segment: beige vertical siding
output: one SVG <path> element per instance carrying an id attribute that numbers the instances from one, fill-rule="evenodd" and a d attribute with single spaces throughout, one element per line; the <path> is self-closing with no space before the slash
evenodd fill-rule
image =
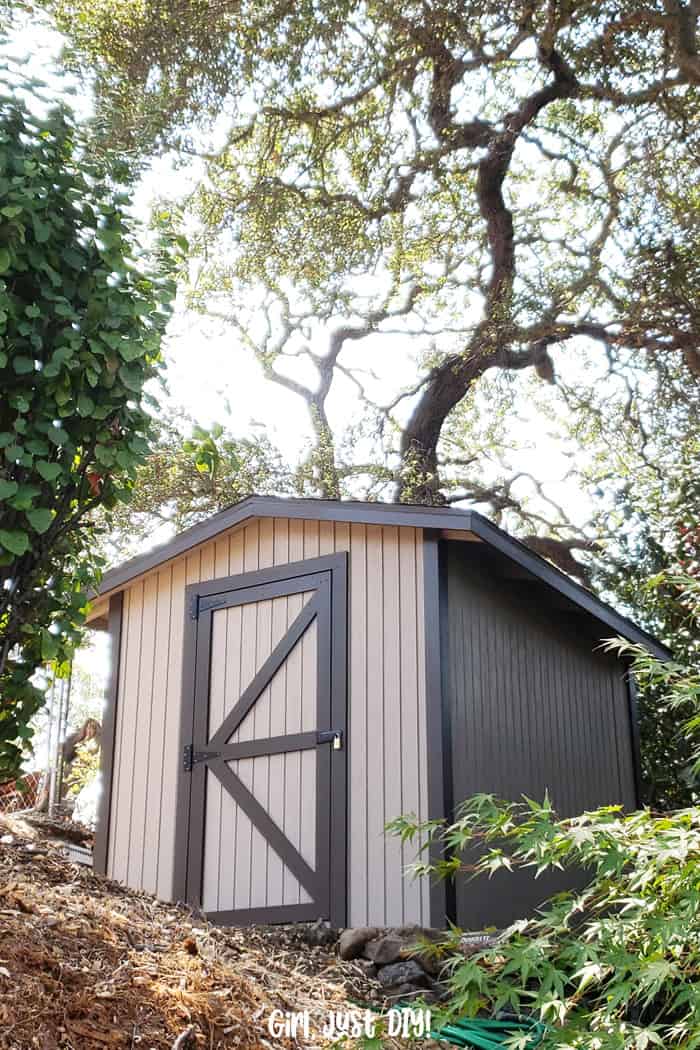
<path id="1" fill-rule="evenodd" d="M 424 653 L 422 531 L 416 529 L 281 519 L 256 519 L 131 583 L 125 593 L 108 864 L 108 874 L 137 888 L 155 890 L 164 900 L 172 897 L 177 774 L 181 758 L 179 740 L 185 584 L 343 551 L 349 551 L 348 842 L 348 922 L 354 925 L 428 921 L 428 886 L 403 877 L 414 853 L 383 833 L 385 822 L 404 812 L 427 817 L 426 699 Z M 262 906 L 281 892 L 284 903 L 303 901 L 302 890 L 228 796 L 209 773 L 211 793 L 206 822 L 208 841 L 227 844 L 204 855 L 207 907 Z M 212 723 L 223 716 L 227 698 L 248 681 L 275 639 L 301 608 L 301 595 L 236 611 L 250 622 L 243 625 L 230 609 L 218 622 L 216 646 L 226 654 L 223 668 L 216 660 L 212 683 Z M 313 762 L 299 753 L 247 761 L 248 785 L 283 821 L 285 833 L 310 857 L 314 848 L 299 814 L 303 799 L 312 786 Z M 274 681 L 244 731 L 256 735 L 299 728 L 283 710 L 279 699 L 292 689 L 291 675 L 301 682 L 312 675 L 314 637 L 309 633 Z M 265 863 L 265 879 L 240 865 L 232 881 L 229 858 L 243 850 Z M 232 652 L 241 629 L 258 631 L 258 644 Z M 285 800 L 283 786 L 290 785 L 291 797 Z"/>

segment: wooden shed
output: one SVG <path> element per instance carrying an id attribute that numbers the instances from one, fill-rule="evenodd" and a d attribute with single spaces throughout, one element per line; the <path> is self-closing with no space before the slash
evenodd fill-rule
<path id="1" fill-rule="evenodd" d="M 443 924 L 448 916 L 471 928 L 508 921 L 532 907 L 550 887 L 519 876 L 500 894 L 496 883 L 469 883 L 453 892 L 404 877 L 414 851 L 383 832 L 387 820 L 412 811 L 422 819 L 449 815 L 456 801 L 485 790 L 507 798 L 549 796 L 563 816 L 614 801 L 634 808 L 638 792 L 637 734 L 633 692 L 624 664 L 600 648 L 601 639 L 621 634 L 664 658 L 666 651 L 643 631 L 477 513 L 458 509 L 253 496 L 185 531 L 169 542 L 106 573 L 91 612 L 92 627 L 109 629 L 112 651 L 111 681 L 103 737 L 103 793 L 94 853 L 95 870 L 167 900 L 188 900 L 220 923 L 289 922 L 327 918 L 335 925 Z"/>

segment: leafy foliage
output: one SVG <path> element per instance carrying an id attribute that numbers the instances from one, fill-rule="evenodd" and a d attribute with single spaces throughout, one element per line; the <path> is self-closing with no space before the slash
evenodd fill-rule
<path id="1" fill-rule="evenodd" d="M 417 823 L 411 818 L 399 818 L 391 827 L 406 840 L 424 839 L 423 850 L 438 843 L 444 859 L 414 865 L 417 872 L 445 878 L 484 877 L 502 869 L 533 868 L 537 875 L 552 869 L 585 869 L 590 875 L 584 890 L 556 895 L 532 918 L 516 922 L 503 933 L 496 945 L 467 959 L 455 953 L 452 963 L 450 1013 L 471 1015 L 505 1008 L 518 1014 L 534 1012 L 551 1025 L 543 1046 L 597 1050 L 638 1050 L 652 1046 L 700 1047 L 700 808 L 684 808 L 665 815 L 647 809 L 624 815 L 620 806 L 607 806 L 568 820 L 558 820 L 548 801 L 503 802 L 490 795 L 478 795 L 462 804 L 453 823 Z M 700 676 L 696 668 L 673 660 L 662 664 L 642 648 L 618 639 L 608 645 L 633 660 L 633 672 L 642 685 L 660 689 L 687 739 L 695 773 L 700 767 Z M 692 576 L 673 581 L 689 617 L 697 621 L 700 611 L 700 582 Z M 445 947 L 455 947 L 457 931 Z"/>
<path id="2" fill-rule="evenodd" d="M 613 644 L 624 654 L 633 657 L 634 674 L 643 698 L 641 726 L 644 732 L 643 771 L 647 778 L 647 791 L 662 808 L 672 809 L 675 799 L 697 801 L 700 776 L 700 677 L 698 659 L 700 652 L 700 575 L 695 561 L 686 568 L 697 567 L 693 575 L 676 577 L 661 574 L 650 582 L 648 589 L 660 595 L 663 603 L 673 611 L 679 645 L 676 657 L 664 663 L 655 660 L 641 647 L 620 643 Z M 664 769 L 662 763 L 665 758 L 668 766 Z M 689 542 L 686 534 L 682 542 Z"/>
<path id="3" fill-rule="evenodd" d="M 94 740 L 89 740 L 84 743 L 79 744 L 76 749 L 76 754 L 65 781 L 66 793 L 69 797 L 75 797 L 100 774 L 100 749 Z"/>
<path id="4" fill-rule="evenodd" d="M 290 491 L 291 478 L 280 454 L 263 434 L 250 438 L 236 438 L 219 423 L 205 430 L 179 411 L 155 420 L 151 450 L 136 472 L 130 501 L 110 513 L 103 529 L 103 541 L 111 556 L 122 557 L 147 541 L 158 528 L 180 531 L 252 493 L 284 493 Z M 190 437 L 182 436 L 189 429 Z"/>
<path id="5" fill-rule="evenodd" d="M 506 803 L 482 794 L 463 804 L 456 821 L 439 833 L 450 849 L 460 850 L 476 842 L 483 848 L 477 874 L 483 877 L 499 869 L 535 868 L 539 873 L 552 869 L 586 867 L 591 873 L 589 884 L 579 893 L 558 895 L 533 919 L 515 922 L 494 946 L 468 958 L 455 956 L 452 969 L 450 1015 L 474 1015 L 481 1010 L 507 1009 L 520 1015 L 533 1011 L 551 1026 L 542 1047 L 583 1048 L 590 1050 L 639 1050 L 652 1046 L 700 1046 L 700 993 L 697 980 L 700 909 L 698 858 L 700 851 L 700 811 L 690 808 L 663 817 L 644 810 L 624 816 L 618 807 L 605 807 L 569 820 L 558 820 L 547 802 Z M 458 860 L 442 865 L 443 873 L 459 871 Z"/>
<path id="6" fill-rule="evenodd" d="M 41 691 L 30 679 L 37 668 L 48 660 L 62 667 L 78 637 L 90 590 L 101 566 L 92 541 L 93 512 L 99 507 L 110 510 L 129 497 L 136 469 L 149 449 L 150 422 L 144 385 L 158 373 L 160 344 L 173 292 L 171 279 L 149 272 L 147 259 L 138 260 L 136 236 L 122 209 L 126 201 L 97 182 L 70 115 L 61 108 L 39 117 L 10 95 L 0 96 L 0 213 L 2 225 L 0 264 L 0 532 L 0 781 L 13 775 L 31 731 L 29 721 L 44 699 Z"/>
<path id="7" fill-rule="evenodd" d="M 271 379 L 305 400 L 319 456 L 318 491 L 336 496 L 353 465 L 365 481 L 367 458 L 384 469 L 384 490 L 407 500 L 438 502 L 457 494 L 495 509 L 518 508 L 520 497 L 509 476 L 495 476 L 486 457 L 469 454 L 471 432 L 462 434 L 466 455 L 454 454 L 445 434 L 461 403 L 496 374 L 527 400 L 522 372 L 566 393 L 574 416 L 571 434 L 602 409 L 613 429 L 698 385 L 698 236 L 696 183 L 699 66 L 696 5 L 617 3 L 481 3 L 434 0 L 420 3 L 258 0 L 124 3 L 48 0 L 44 5 L 71 41 L 70 62 L 91 68 L 97 92 L 96 140 L 101 147 L 125 151 L 137 170 L 153 152 L 173 151 L 197 184 L 183 208 L 172 208 L 175 224 L 190 232 L 197 279 L 190 287 L 192 305 L 231 324 Z M 333 396 L 349 382 L 364 404 L 372 455 L 343 462 L 329 416 Z M 415 375 L 388 396 L 377 392 L 365 364 L 374 354 L 391 358 L 397 338 L 416 355 Z M 613 397 L 598 381 L 597 364 L 630 399 Z M 630 432 L 637 450 L 644 444 L 640 429 Z M 531 517 L 540 537 L 548 524 Z"/>
<path id="8" fill-rule="evenodd" d="M 607 527 L 614 531 L 613 557 L 596 565 L 595 582 L 617 597 L 651 632 L 665 639 L 679 665 L 697 665 L 700 655 L 700 624 L 697 600 L 693 598 L 694 583 L 700 576 L 700 483 L 696 463 L 700 445 L 695 421 L 688 420 L 689 439 L 679 448 L 669 449 L 661 463 L 667 469 L 655 470 L 640 465 L 632 488 L 621 477 L 617 484 L 622 491 L 609 516 Z M 683 732 L 683 719 L 692 715 L 692 708 L 676 702 L 671 679 L 659 667 L 659 673 L 640 675 L 638 693 L 642 747 L 642 777 L 645 802 L 656 809 L 671 809 L 689 805 L 697 800 L 697 778 L 691 767 L 691 744 Z"/>

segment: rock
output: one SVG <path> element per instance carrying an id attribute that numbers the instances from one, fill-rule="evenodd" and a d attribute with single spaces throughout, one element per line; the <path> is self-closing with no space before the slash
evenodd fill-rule
<path id="1" fill-rule="evenodd" d="M 406 957 L 415 959 L 422 967 L 425 971 L 433 977 L 439 977 L 445 965 L 446 960 L 443 954 L 438 949 L 432 950 L 426 949 L 420 952 L 408 951 Z"/>
<path id="2" fill-rule="evenodd" d="M 461 936 L 459 943 L 459 949 L 461 953 L 468 957 L 488 948 L 493 947 L 498 941 L 498 934 L 471 933 Z"/>
<path id="3" fill-rule="evenodd" d="M 377 966 L 369 960 L 361 958 L 358 958 L 354 960 L 357 965 L 365 976 L 369 978 L 373 978 L 376 977 L 378 970 Z"/>
<path id="4" fill-rule="evenodd" d="M 315 947 L 327 946 L 335 943 L 338 938 L 337 931 L 332 928 L 328 923 L 322 920 L 317 921 L 303 930 L 302 937 L 303 941 L 309 945 Z"/>
<path id="5" fill-rule="evenodd" d="M 405 946 L 401 938 L 390 933 L 388 933 L 367 942 L 364 947 L 364 955 L 379 966 L 384 966 L 400 960 Z"/>
<path id="6" fill-rule="evenodd" d="M 385 1001 L 395 1004 L 402 1001 L 417 999 L 429 1006 L 438 1004 L 441 1000 L 440 994 L 435 990 L 429 988 L 427 989 L 416 986 L 413 982 L 407 982 L 398 986 L 385 990 L 384 995 Z"/>
<path id="7" fill-rule="evenodd" d="M 379 965 L 384 965 L 406 958 L 414 958 L 430 973 L 437 976 L 444 963 L 439 954 L 425 949 L 421 950 L 417 947 L 426 941 L 437 942 L 443 939 L 445 934 L 439 930 L 412 925 L 393 928 L 365 945 L 364 955 Z"/>
<path id="8" fill-rule="evenodd" d="M 379 970 L 377 977 L 380 984 L 385 988 L 411 983 L 418 987 L 423 988 L 431 984 L 430 979 L 417 961 L 409 959 L 382 966 Z"/>
<path id="9" fill-rule="evenodd" d="M 389 931 L 394 935 L 400 937 L 407 942 L 414 943 L 427 940 L 433 942 L 443 941 L 446 935 L 446 931 L 431 927 L 424 927 L 414 924 L 395 927 Z"/>
<path id="10" fill-rule="evenodd" d="M 5 845 L 14 845 L 14 836 L 10 834 L 7 834 L 0 837 L 0 844 Z"/>
<path id="11" fill-rule="evenodd" d="M 357 958 L 362 954 L 367 942 L 377 937 L 379 933 L 378 927 L 358 927 L 344 930 L 339 939 L 339 954 L 341 959 L 348 960 L 352 960 Z"/>
<path id="12" fill-rule="evenodd" d="M 406 982 L 386 990 L 386 998 L 392 1001 L 421 997 L 426 994 L 425 990 L 410 982 Z"/>

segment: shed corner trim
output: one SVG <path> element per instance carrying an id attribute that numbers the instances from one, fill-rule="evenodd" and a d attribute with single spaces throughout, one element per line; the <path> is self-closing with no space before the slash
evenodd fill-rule
<path id="1" fill-rule="evenodd" d="M 107 874 L 114 757 L 121 656 L 121 644 L 123 613 L 123 592 L 119 592 L 109 598 L 108 619 L 108 631 L 110 642 L 110 673 L 106 698 L 106 704 L 102 732 L 102 742 L 100 759 L 101 789 L 93 853 L 93 870 L 99 874 Z"/>

